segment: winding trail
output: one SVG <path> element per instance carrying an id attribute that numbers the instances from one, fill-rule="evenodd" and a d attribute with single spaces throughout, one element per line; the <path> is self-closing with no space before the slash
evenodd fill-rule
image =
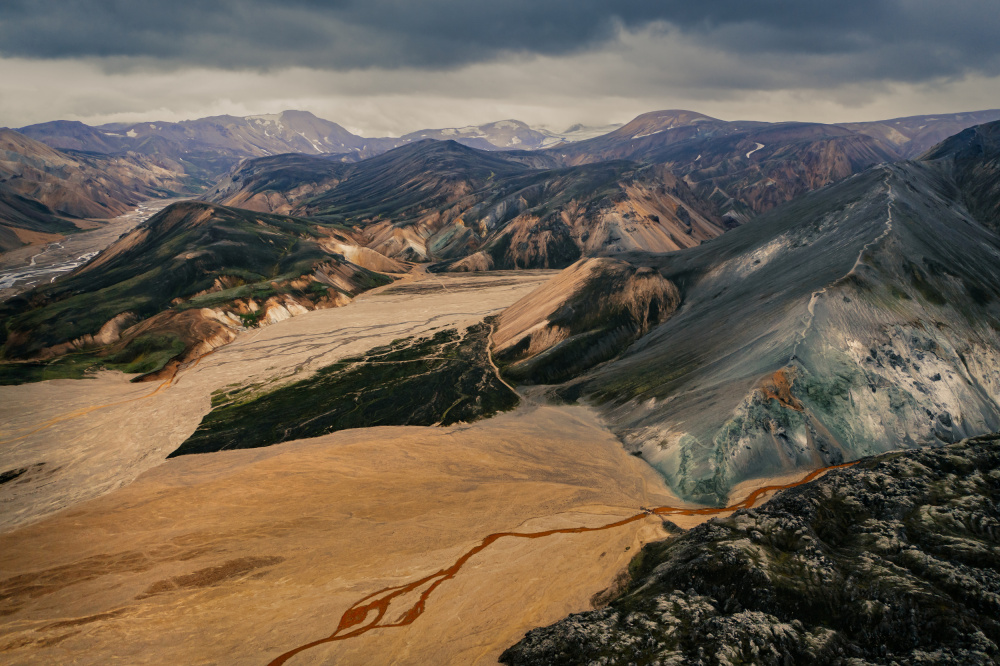
<path id="1" fill-rule="evenodd" d="M 499 369 L 495 363 L 492 355 L 493 335 L 496 329 L 495 322 L 490 322 L 490 331 L 487 337 L 486 346 L 486 355 L 489 363 L 494 371 L 496 378 L 514 393 L 519 399 L 523 399 L 523 396 L 510 384 L 503 378 Z"/>
<path id="2" fill-rule="evenodd" d="M 788 364 L 795 360 L 798 347 L 806 339 L 815 319 L 815 307 L 819 299 L 828 289 L 854 274 L 861 265 L 865 253 L 872 247 L 879 243 L 891 233 L 893 223 L 892 206 L 896 198 L 888 181 L 890 173 L 886 174 L 887 199 L 887 216 L 884 229 L 878 236 L 868 242 L 861 248 L 855 261 L 850 270 L 844 275 L 825 287 L 812 293 L 807 307 L 808 317 L 804 328 L 793 346 Z"/>
<path id="3" fill-rule="evenodd" d="M 643 510 L 639 513 L 601 526 L 560 528 L 534 532 L 500 532 L 491 534 L 463 554 L 449 566 L 429 575 L 404 585 L 387 587 L 366 596 L 356 602 L 343 613 L 335 631 L 330 635 L 292 649 L 269 662 L 269 666 L 280 666 L 296 655 L 319 645 L 357 637 L 376 629 L 410 626 L 424 611 L 429 597 L 442 583 L 453 578 L 471 558 L 502 538 L 536 539 L 558 534 L 574 534 L 609 530 L 642 520 L 650 516 L 680 515 L 685 516 L 716 515 L 752 507 L 764 495 L 771 492 L 797 487 L 811 481 L 830 470 L 852 466 L 857 462 L 850 462 L 814 470 L 798 481 L 789 484 L 764 486 L 753 491 L 743 500 L 728 507 L 692 509 L 665 506 Z M 390 605 L 395 600 L 422 589 L 418 597 L 396 620 L 386 620 Z"/>

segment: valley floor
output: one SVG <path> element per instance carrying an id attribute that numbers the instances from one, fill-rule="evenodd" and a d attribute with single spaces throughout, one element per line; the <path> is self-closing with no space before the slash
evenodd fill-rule
<path id="1" fill-rule="evenodd" d="M 140 204 L 136 209 L 111 220 L 96 222 L 86 222 L 95 228 L 65 236 L 59 240 L 41 245 L 30 245 L 0 254 L 0 301 L 6 300 L 35 286 L 49 282 L 57 277 L 68 273 L 85 262 L 126 233 L 179 199 L 153 199 Z"/>
<path id="2" fill-rule="evenodd" d="M 469 325 L 509 305 L 550 277 L 550 272 L 432 275 L 418 272 L 404 281 L 366 294 L 344 308 L 316 311 L 244 334 L 162 384 L 130 384 L 122 373 L 105 372 L 90 380 L 60 380 L 0 389 L 0 472 L 21 472 L 0 487 L 0 652 L 5 663 L 264 663 L 335 632 L 343 614 L 363 597 L 391 586 L 404 585 L 447 568 L 490 534 L 598 526 L 635 516 L 644 507 L 683 506 L 648 464 L 627 453 L 587 407 L 545 405 L 529 395 L 517 410 L 483 421 L 446 427 L 382 427 L 351 430 L 266 448 L 164 458 L 192 433 L 210 406 L 211 393 L 223 387 L 305 375 L 335 360 L 402 337 Z M 455 576 L 440 583 L 411 625 L 376 629 L 350 639 L 320 644 L 289 659 L 287 663 L 491 663 L 529 629 L 592 607 L 591 597 L 612 585 L 642 544 L 667 535 L 660 516 L 647 515 L 612 529 L 531 539 L 502 538 L 469 559 Z M 396 600 L 385 615 L 391 620 L 416 607 L 423 587 Z M 666 516 L 686 528 L 710 516 Z"/>

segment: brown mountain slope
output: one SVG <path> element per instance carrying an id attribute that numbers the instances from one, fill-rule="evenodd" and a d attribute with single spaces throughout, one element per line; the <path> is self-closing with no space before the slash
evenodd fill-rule
<path id="1" fill-rule="evenodd" d="M 138 155 L 109 156 L 62 152 L 11 130 L 0 129 L 0 197 L 5 202 L 0 208 L 0 225 L 44 233 L 74 230 L 74 225 L 61 221 L 59 217 L 107 219 L 118 216 L 144 200 L 190 191 L 191 183 L 173 164 Z"/>
<path id="2" fill-rule="evenodd" d="M 832 183 L 879 163 L 895 161 L 900 157 L 891 147 L 878 139 L 837 126 L 812 123 L 770 123 L 747 121 L 726 122 L 689 111 L 670 110 L 643 114 L 621 128 L 606 135 L 522 157 L 537 163 L 545 157 L 555 164 L 584 164 L 613 159 L 624 159 L 665 165 L 684 179 L 700 197 L 709 199 L 732 219 L 741 222 L 807 192 Z"/>
<path id="3" fill-rule="evenodd" d="M 62 233 L 75 231 L 78 227 L 70 221 L 59 216 L 42 203 L 20 195 L 8 189 L 0 183 L 0 252 L 5 252 L 25 245 L 59 239 Z"/>
<path id="4" fill-rule="evenodd" d="M 248 161 L 233 171 L 211 199 L 221 203 L 308 216 L 352 227 L 355 238 L 383 255 L 411 260 L 448 262 L 439 268 L 457 270 L 528 267 L 561 267 L 593 252 L 634 250 L 669 251 L 694 246 L 723 232 L 722 218 L 691 192 L 687 184 L 662 167 L 615 162 L 556 169 L 533 169 L 491 153 L 484 153 L 453 142 L 424 141 L 354 164 L 337 164 L 317 157 L 281 156 Z"/>
<path id="5" fill-rule="evenodd" d="M 206 196 L 207 200 L 224 205 L 262 212 L 285 214 L 295 210 L 303 201 L 321 194 L 335 186 L 343 179 L 346 168 L 343 163 L 317 156 L 285 154 L 278 156 L 244 160 L 219 180 L 213 192 Z"/>
<path id="6" fill-rule="evenodd" d="M 872 122 L 840 123 L 841 127 L 877 138 L 884 143 L 890 145 L 903 157 L 912 159 L 917 157 L 949 137 L 973 126 L 1000 119 L 1000 109 L 972 112 L 914 116 Z"/>

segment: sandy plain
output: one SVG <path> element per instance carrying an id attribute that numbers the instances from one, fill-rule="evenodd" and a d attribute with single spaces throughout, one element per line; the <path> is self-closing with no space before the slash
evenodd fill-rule
<path id="1" fill-rule="evenodd" d="M 0 659 L 11 664 L 185 663 L 266 664 L 291 650 L 333 634 L 344 612 L 368 594 L 442 571 L 490 534 L 605 525 L 637 514 L 643 507 L 682 506 L 648 464 L 628 454 L 587 407 L 547 405 L 529 396 L 517 410 L 484 421 L 447 427 L 383 427 L 348 431 L 264 448 L 163 459 L 192 432 L 208 409 L 211 392 L 227 385 L 301 376 L 335 360 L 395 339 L 478 321 L 517 300 L 552 275 L 537 273 L 433 276 L 421 273 L 338 309 L 314 312 L 243 334 L 163 385 L 131 384 L 119 373 L 103 373 L 93 380 L 63 380 L 0 389 L 0 470 L 28 468 L 17 480 L 0 486 Z M 610 587 L 642 543 L 665 536 L 661 517 L 650 515 L 613 529 L 532 539 L 504 537 L 470 558 L 455 576 L 439 584 L 410 625 L 374 629 L 354 638 L 317 645 L 290 658 L 288 664 L 490 664 L 527 630 L 591 607 L 593 595 Z M 419 589 L 388 606 L 389 623 L 416 606 Z M 685 528 L 710 517 L 670 517 Z"/>

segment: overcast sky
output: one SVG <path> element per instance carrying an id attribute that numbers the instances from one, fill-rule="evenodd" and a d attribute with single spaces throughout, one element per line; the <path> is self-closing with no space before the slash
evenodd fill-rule
<path id="1" fill-rule="evenodd" d="M 511 118 L 560 130 L 574 123 L 601 124 L 626 121 L 645 111 L 683 107 L 726 119 L 849 121 L 1000 107 L 1000 13 L 997 0 L 842 0 L 838 2 L 789 0 L 333 0 L 1 0 L 0 5 L 0 125 L 15 127 L 56 119 L 74 119 L 94 124 L 113 121 L 180 120 L 224 113 L 242 115 L 303 108 L 364 135 L 395 135 L 422 128 L 455 126 Z"/>

